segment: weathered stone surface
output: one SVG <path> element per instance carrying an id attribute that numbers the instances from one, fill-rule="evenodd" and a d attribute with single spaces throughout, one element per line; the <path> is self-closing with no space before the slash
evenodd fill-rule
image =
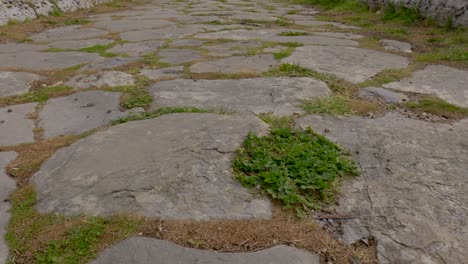
<path id="1" fill-rule="evenodd" d="M 29 103 L 27 104 L 17 105 L 0 108 L 0 146 L 6 146 L 32 142 L 34 141 L 34 133 L 33 135 L 34 124 L 33 120 L 27 118 L 27 115 L 34 112 L 35 110 L 36 103 Z"/>
<path id="2" fill-rule="evenodd" d="M 65 85 L 78 89 L 84 89 L 94 87 L 102 88 L 103 87 L 111 87 L 127 85 L 132 85 L 136 82 L 132 75 L 124 72 L 114 71 L 104 71 L 104 72 L 88 75 L 84 74 L 80 74 L 71 78 Z"/>
<path id="3" fill-rule="evenodd" d="M 274 59 L 273 55 L 269 54 L 262 54 L 248 57 L 244 56 L 237 56 L 211 61 L 205 61 L 193 64 L 190 68 L 190 72 L 197 73 L 214 73 L 237 74 L 245 73 L 250 74 L 257 74 L 268 71 L 274 67 L 278 66 L 278 61 Z"/>
<path id="4" fill-rule="evenodd" d="M 206 45 L 202 47 L 208 51 L 207 55 L 212 56 L 216 56 L 223 57 L 237 55 L 244 55 L 247 53 L 248 49 L 261 47 L 264 44 L 260 41 L 233 41 L 229 42 L 211 45 Z"/>
<path id="5" fill-rule="evenodd" d="M 168 79 L 180 77 L 184 72 L 184 66 L 175 66 L 177 67 L 172 67 L 164 68 L 156 70 L 149 70 L 149 69 L 140 71 L 140 74 L 154 80 Z"/>
<path id="6" fill-rule="evenodd" d="M 96 62 L 103 59 L 98 54 L 79 52 L 20 52 L 22 53 L 4 54 L 0 54 L 0 62 L 1 60 L 0 68 L 5 69 L 12 68 L 16 68 L 30 70 L 57 70 L 91 62 Z"/>
<path id="7" fill-rule="evenodd" d="M 134 31 L 124 32 L 120 34 L 121 38 L 128 41 L 135 42 L 148 40 L 163 39 L 175 39 L 180 38 L 194 34 L 203 30 L 199 28 L 189 27 L 167 27 L 169 28 L 154 29 L 150 29 Z"/>
<path id="8" fill-rule="evenodd" d="M 136 57 L 139 56 L 143 56 L 152 52 L 154 52 L 164 44 L 164 41 L 144 41 L 146 42 L 132 43 L 120 44 L 115 46 L 108 50 L 106 51 L 113 53 L 122 54 L 126 54 L 130 56 Z"/>
<path id="9" fill-rule="evenodd" d="M 0 44 L 0 53 L 17 53 L 29 51 L 39 51 L 47 49 L 47 46 L 43 45 L 30 44 L 20 43 L 7 43 L 5 44 Z"/>
<path id="10" fill-rule="evenodd" d="M 39 114 L 40 121 L 40 125 L 44 130 L 43 134 L 45 138 L 50 138 L 61 135 L 72 134 L 79 134 L 101 126 L 108 125 L 115 119 L 126 116 L 130 113 L 120 111 L 120 93 L 107 92 L 101 91 L 89 91 L 76 93 L 65 97 L 50 99 Z"/>
<path id="11" fill-rule="evenodd" d="M 186 46 L 193 47 L 197 47 L 203 45 L 204 41 L 191 39 L 181 39 L 173 41 L 170 45 L 172 47 L 182 47 Z"/>
<path id="12" fill-rule="evenodd" d="M 386 39 L 384 39 L 380 41 L 383 47 L 387 50 L 402 52 L 407 53 L 412 53 L 412 47 L 410 43 Z"/>
<path id="13" fill-rule="evenodd" d="M 182 49 L 164 49 L 158 52 L 158 54 L 160 58 L 159 62 L 163 62 L 173 64 L 178 64 L 190 62 L 198 60 L 202 58 L 201 52 L 196 50 Z"/>
<path id="14" fill-rule="evenodd" d="M 441 65 L 430 65 L 423 70 L 415 72 L 411 78 L 407 78 L 399 81 L 383 85 L 383 87 L 393 89 L 404 91 L 429 94 L 433 94 L 453 104 L 464 107 L 468 107 L 468 71 L 462 70 Z"/>
<path id="15" fill-rule="evenodd" d="M 468 216 L 468 198 L 466 194 L 468 163 L 467 141 L 468 133 L 468 118 L 452 124 L 431 123 L 407 118 L 395 113 L 389 113 L 383 117 L 372 119 L 353 117 L 338 119 L 330 117 L 307 116 L 296 121 L 299 127 L 310 126 L 319 133 L 327 131 L 326 136 L 342 145 L 351 152 L 361 165 L 362 175 L 352 180 L 345 181 L 337 213 L 354 215 L 362 224 L 361 228 L 368 229 L 371 235 L 377 239 L 377 247 L 380 263 L 464 263 L 467 258 L 468 236 L 465 220 Z M 359 233 L 352 225 L 347 227 Z M 345 220 L 343 226 L 349 225 Z"/>
<path id="16" fill-rule="evenodd" d="M 62 49 L 78 49 L 85 48 L 97 45 L 107 45 L 114 42 L 113 40 L 109 39 L 103 39 L 98 38 L 96 39 L 76 40 L 68 40 L 53 42 L 47 45 L 50 47 Z"/>
<path id="17" fill-rule="evenodd" d="M 19 72 L 0 72 L 0 97 L 5 96 L 17 95 L 28 92 L 30 86 L 33 81 L 41 79 L 42 77 L 38 75 L 29 73 Z"/>
<path id="18" fill-rule="evenodd" d="M 283 63 L 290 63 L 299 65 L 323 73 L 333 74 L 350 82 L 357 83 L 364 81 L 372 77 L 385 69 L 397 69 L 407 67 L 409 63 L 408 59 L 400 56 L 372 50 L 349 47 L 330 47 L 308 46 L 298 47 L 292 55 L 282 60 Z"/>
<path id="19" fill-rule="evenodd" d="M 405 94 L 399 93 L 394 92 L 390 90 L 376 87 L 367 87 L 361 89 L 358 94 L 361 98 L 373 101 L 378 100 L 382 100 L 383 102 L 392 103 L 401 103 L 406 102 L 409 100 L 407 96 Z"/>
<path id="20" fill-rule="evenodd" d="M 44 43 L 63 40 L 78 40 L 94 38 L 102 36 L 108 34 L 108 32 L 100 29 L 90 28 L 82 28 L 78 25 L 74 25 L 72 26 L 67 26 L 55 28 L 39 33 L 33 34 L 31 37 L 32 40 L 36 42 L 46 42 Z"/>
<path id="21" fill-rule="evenodd" d="M 104 21 L 96 22 L 95 27 L 107 30 L 111 32 L 123 32 L 136 30 L 156 28 L 160 28 L 168 26 L 172 26 L 176 23 L 165 20 L 146 20 L 142 22 L 138 20 L 108 20 Z"/>
<path id="22" fill-rule="evenodd" d="M 354 40 L 363 38 L 363 36 L 350 33 L 332 32 L 312 32 L 312 34 L 317 35 L 331 37 L 335 38 L 350 39 Z"/>
<path id="23" fill-rule="evenodd" d="M 246 253 L 224 253 L 205 250 L 186 248 L 167 241 L 141 237 L 128 238 L 100 254 L 97 259 L 89 264 L 125 264 L 129 263 L 142 264 L 190 263 L 217 264 L 250 264 L 254 263 L 259 264 L 320 264 L 319 256 L 309 252 L 292 247 L 284 246 L 277 246 L 259 251 Z"/>
<path id="24" fill-rule="evenodd" d="M 9 162 L 15 159 L 17 155 L 15 152 L 0 152 L 0 263 L 7 263 L 8 253 L 9 255 L 8 247 L 4 238 L 6 233 L 6 229 L 10 217 L 9 208 L 10 210 L 9 195 L 10 193 L 15 190 L 16 184 L 14 180 L 7 175 L 5 171 L 7 166 Z"/>
<path id="25" fill-rule="evenodd" d="M 312 78 L 251 78 L 253 79 L 229 80 L 200 80 L 196 81 L 187 79 L 160 82 L 153 85 L 150 90 L 154 98 L 152 109 L 165 107 L 184 106 L 193 106 L 203 108 L 210 108 L 221 109 L 229 111 L 246 111 L 256 113 L 274 113 L 280 115 L 288 115 L 303 112 L 295 106 L 298 104 L 298 99 L 309 98 L 325 97 L 330 95 L 330 91 L 325 83 Z"/>
<path id="26" fill-rule="evenodd" d="M 114 68 L 126 65 L 130 63 L 138 61 L 140 59 L 137 57 L 131 57 L 133 58 L 128 57 L 124 58 L 125 57 L 115 57 L 111 58 L 108 58 L 94 62 L 88 64 L 80 68 L 80 72 L 92 70 L 107 70 L 114 69 Z"/>
<path id="27" fill-rule="evenodd" d="M 352 26 L 336 22 L 324 21 L 304 20 L 300 20 L 302 21 L 297 21 L 294 23 L 298 25 L 309 26 L 331 26 L 342 29 L 351 29 L 360 30 L 361 28 L 354 26 Z"/>
<path id="28" fill-rule="evenodd" d="M 37 209 L 41 212 L 56 212 L 68 215 L 84 214 L 93 215 L 105 215 L 125 212 L 165 218 L 188 219 L 226 219 L 271 218 L 271 203 L 264 198 L 256 197 L 231 177 L 231 159 L 248 132 L 266 133 L 267 125 L 254 116 L 181 113 L 165 115 L 154 119 L 132 122 L 116 126 L 83 139 L 69 147 L 60 150 L 42 166 L 32 179 L 37 191 Z"/>

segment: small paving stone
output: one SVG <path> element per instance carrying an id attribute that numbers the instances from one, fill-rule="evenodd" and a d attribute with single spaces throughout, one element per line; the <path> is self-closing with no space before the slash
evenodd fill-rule
<path id="1" fill-rule="evenodd" d="M 157 80 L 175 78 L 180 77 L 184 72 L 184 66 L 175 66 L 177 67 L 172 67 L 164 68 L 156 70 L 150 70 L 146 69 L 141 71 L 140 74 L 149 78 L 153 80 Z"/>
<path id="2" fill-rule="evenodd" d="M 267 54 L 262 54 L 248 57 L 244 56 L 237 56 L 210 61 L 206 61 L 193 64 L 190 68 L 190 72 L 195 73 L 213 73 L 236 74 L 246 73 L 249 74 L 257 74 L 268 71 L 278 65 L 278 61 L 274 59 L 273 55 Z"/>
<path id="3" fill-rule="evenodd" d="M 82 28 L 78 25 L 74 25 L 72 26 L 67 26 L 55 28 L 39 33 L 33 34 L 31 37 L 32 40 L 39 43 L 44 43 L 63 40 L 78 40 L 94 38 L 102 36 L 108 34 L 108 32 L 100 29 L 90 28 Z"/>
<path id="4" fill-rule="evenodd" d="M 28 92 L 30 88 L 31 83 L 42 78 L 40 75 L 30 73 L 20 72 L 0 72 L 0 97 L 16 95 Z"/>
<path id="5" fill-rule="evenodd" d="M 409 101 L 409 99 L 405 94 L 394 92 L 390 90 L 382 88 L 374 87 L 367 87 L 361 89 L 358 94 L 361 98 L 373 101 L 379 99 L 387 103 L 403 103 Z"/>
<path id="6" fill-rule="evenodd" d="M 216 56 L 223 57 L 237 55 L 244 55 L 247 53 L 248 49 L 257 48 L 261 47 L 264 44 L 260 41 L 233 41 L 229 42 L 211 45 L 206 45 L 202 47 L 208 51 L 207 55 L 212 56 Z"/>
<path id="7" fill-rule="evenodd" d="M 114 41 L 110 39 L 103 39 L 98 38 L 96 39 L 76 40 L 68 40 L 53 42 L 47 45 L 50 47 L 61 49 L 78 49 L 90 47 L 97 45 L 107 45 L 113 43 Z"/>
<path id="8" fill-rule="evenodd" d="M 310 98 L 327 97 L 331 93 L 325 83 L 312 78 L 250 78 L 252 79 L 229 80 L 196 80 L 184 79 L 160 82 L 156 83 L 150 88 L 150 92 L 153 96 L 154 100 L 151 108 L 156 109 L 164 107 L 175 107 L 190 106 L 213 109 L 220 109 L 228 111 L 253 112 L 257 114 L 264 113 L 274 113 L 278 115 L 289 115 L 303 112 L 297 106 L 299 99 Z"/>
<path id="9" fill-rule="evenodd" d="M 135 81 L 134 77 L 130 74 L 122 72 L 116 71 L 104 71 L 104 72 L 88 75 L 84 74 L 80 74 L 71 78 L 65 85 L 78 89 L 85 89 L 93 87 L 101 88 L 104 87 L 111 87 L 129 85 L 134 85 Z"/>
<path id="10" fill-rule="evenodd" d="M 267 132 L 268 126 L 254 115 L 223 115 L 204 113 L 181 113 L 164 115 L 157 118 L 126 123 L 96 133 L 56 152 L 31 179 L 37 191 L 37 210 L 42 213 L 55 212 L 67 215 L 106 215 L 120 213 L 134 213 L 166 219 L 245 219 L 252 218 L 271 219 L 271 202 L 262 196 L 258 196 L 250 192 L 232 177 L 231 163 L 236 150 L 249 132 L 263 134 Z"/>
<path id="11" fill-rule="evenodd" d="M 119 44 L 115 46 L 108 50 L 107 51 L 107 52 L 120 54 L 126 54 L 133 57 L 142 56 L 154 52 L 163 45 L 164 45 L 164 41 L 163 41 L 157 40 L 159 41 L 148 41 L 136 43 L 131 43 Z"/>
<path id="12" fill-rule="evenodd" d="M 118 57 L 114 57 L 112 58 L 107 58 L 96 62 L 90 63 L 84 66 L 79 69 L 79 72 L 97 70 L 108 70 L 123 66 L 128 64 L 134 62 L 138 61 L 140 59 L 138 57 L 128 58 Z"/>
<path id="13" fill-rule="evenodd" d="M 6 168 L 9 163 L 17 157 L 16 152 L 0 152 L 0 263 L 7 263 L 7 259 L 9 254 L 8 247 L 5 238 L 6 230 L 10 216 L 10 211 L 11 206 L 9 202 L 9 194 L 15 190 L 16 186 L 16 182 L 6 174 Z"/>
<path id="14" fill-rule="evenodd" d="M 331 37 L 335 38 L 350 39 L 355 40 L 363 38 L 363 36 L 350 33 L 332 32 L 312 32 L 313 35 L 317 35 Z"/>
<path id="15" fill-rule="evenodd" d="M 89 264 L 126 264 L 128 263 L 141 264 L 192 263 L 215 264 L 250 264 L 254 263 L 259 264 L 319 264 L 320 260 L 319 256 L 310 252 L 287 246 L 282 245 L 254 252 L 244 253 L 224 253 L 212 251 L 187 248 L 178 245 L 167 241 L 141 237 L 129 238 L 106 250 L 98 256 L 98 258 Z"/>
<path id="16" fill-rule="evenodd" d="M 17 145 L 17 144 L 34 142 L 34 136 L 33 132 L 34 128 L 34 124 L 33 120 L 27 118 L 29 113 L 34 113 L 36 105 L 36 103 L 30 103 L 26 104 L 16 105 L 0 108 L 0 146 L 8 146 Z"/>
<path id="17" fill-rule="evenodd" d="M 463 107 L 468 107 L 468 71 L 441 65 L 431 65 L 422 70 L 415 72 L 412 77 L 395 82 L 383 85 L 383 87 L 402 91 L 412 92 L 435 95 L 448 102 Z"/>
<path id="18" fill-rule="evenodd" d="M 317 71 L 322 73 L 333 74 L 340 78 L 344 79 L 353 83 L 357 83 L 362 82 L 374 76 L 385 69 L 398 69 L 407 67 L 410 61 L 405 57 L 367 49 L 363 49 L 351 47 L 303 46 L 305 47 L 298 47 L 292 55 L 282 60 L 282 63 L 291 63 Z"/>
<path id="19" fill-rule="evenodd" d="M 0 68 L 4 69 L 15 68 L 29 70 L 58 70 L 82 64 L 93 62 L 101 61 L 103 58 L 98 55 L 93 53 L 75 52 L 19 52 L 21 53 L 5 54 L 0 54 L 0 62 L 1 60 Z"/>
<path id="20" fill-rule="evenodd" d="M 107 30 L 111 32 L 125 32 L 127 31 L 138 30 L 156 28 L 160 28 L 168 26 L 174 26 L 176 23 L 165 20 L 146 20 L 142 22 L 138 20 L 112 20 L 108 21 L 102 21 L 95 23 L 95 27 Z"/>
<path id="21" fill-rule="evenodd" d="M 388 50 L 401 52 L 408 53 L 412 53 L 412 47 L 410 43 L 386 39 L 384 39 L 380 41 L 381 43 L 387 51 Z"/>
<path id="22" fill-rule="evenodd" d="M 43 45 L 30 44 L 20 43 L 7 43 L 5 44 L 0 44 L 0 53 L 17 53 L 29 51 L 41 51 L 47 49 L 47 46 Z"/>
<path id="23" fill-rule="evenodd" d="M 158 52 L 158 56 L 160 57 L 160 62 L 168 63 L 173 64 L 178 64 L 196 61 L 202 58 L 201 52 L 196 50 L 182 49 L 164 49 Z"/>
<path id="24" fill-rule="evenodd" d="M 135 42 L 148 40 L 163 39 L 175 39 L 180 38 L 194 34 L 203 30 L 199 28 L 189 27 L 167 27 L 169 28 L 154 29 L 150 29 L 134 31 L 124 32 L 120 34 L 121 38 L 128 41 Z"/>
<path id="25" fill-rule="evenodd" d="M 170 45 L 172 47 L 186 47 L 184 46 L 193 47 L 197 47 L 203 45 L 204 41 L 191 39 L 181 39 L 173 41 Z"/>
<path id="26" fill-rule="evenodd" d="M 44 130 L 44 138 L 51 138 L 61 135 L 74 134 L 79 134 L 101 126 L 108 125 L 114 120 L 121 117 L 127 116 L 129 112 L 124 112 L 120 111 L 120 93 L 107 92 L 101 91 L 88 91 L 76 93 L 65 97 L 50 99 L 39 114 L 40 120 L 40 125 Z"/>

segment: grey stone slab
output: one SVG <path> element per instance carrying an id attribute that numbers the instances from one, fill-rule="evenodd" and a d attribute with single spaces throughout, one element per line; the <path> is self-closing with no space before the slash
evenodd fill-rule
<path id="1" fill-rule="evenodd" d="M 39 124 L 44 130 L 44 138 L 51 138 L 61 135 L 74 134 L 79 134 L 93 129 L 102 126 L 110 124 L 112 120 L 126 116 L 130 113 L 120 111 L 120 93 L 107 92 L 101 91 L 87 91 L 77 93 L 64 97 L 50 99 L 40 112 L 39 116 L 40 120 Z"/>
<path id="2" fill-rule="evenodd" d="M 0 72 L 0 97 L 16 95 L 28 92 L 32 82 L 39 80 L 42 78 L 40 75 L 30 73 L 20 72 Z"/>
<path id="3" fill-rule="evenodd" d="M 130 74 L 124 72 L 114 71 L 106 71 L 98 73 L 88 75 L 86 74 L 80 74 L 73 77 L 64 84 L 77 89 L 84 89 L 94 87 L 100 88 L 105 87 L 111 87 L 129 85 L 134 85 L 135 81 L 134 77 Z"/>
<path id="4" fill-rule="evenodd" d="M 29 70 L 58 70 L 82 64 L 103 60 L 103 58 L 98 55 L 93 53 L 75 52 L 22 52 L 15 54 L 0 54 L 0 62 L 1 60 L 0 68 L 4 69 L 15 68 Z"/>
<path id="5" fill-rule="evenodd" d="M 197 50 L 181 49 L 163 49 L 158 52 L 158 56 L 160 57 L 160 62 L 163 62 L 173 64 L 178 64 L 196 61 L 201 59 L 202 57 L 201 53 Z"/>
<path id="6" fill-rule="evenodd" d="M 0 152 L 0 263 L 7 263 L 7 260 L 9 253 L 8 247 L 4 238 L 6 233 L 6 230 L 10 216 L 9 210 L 11 206 L 9 202 L 9 197 L 10 193 L 14 191 L 16 187 L 16 182 L 6 174 L 6 168 L 9 162 L 13 161 L 17 156 L 16 152 Z"/>
<path id="7" fill-rule="evenodd" d="M 125 40 L 133 42 L 146 41 L 144 40 L 167 39 L 175 39 L 180 38 L 194 34 L 202 30 L 201 28 L 187 27 L 166 27 L 168 28 L 152 29 L 124 32 L 120 34 L 120 37 Z"/>
<path id="8" fill-rule="evenodd" d="M 383 102 L 390 103 L 403 103 L 409 101 L 409 99 L 405 94 L 394 92 L 390 90 L 382 88 L 376 87 L 367 87 L 361 89 L 358 94 L 361 98 L 373 101 L 378 100 L 382 100 Z"/>
<path id="9" fill-rule="evenodd" d="M 113 53 L 122 54 L 126 54 L 130 56 L 136 57 L 141 56 L 154 52 L 163 45 L 164 45 L 165 42 L 161 40 L 157 40 L 155 41 L 148 41 L 136 43 L 131 43 L 119 44 L 115 46 L 108 50 L 106 51 Z"/>
<path id="10" fill-rule="evenodd" d="M 320 260 L 319 256 L 309 252 L 295 248 L 281 245 L 255 252 L 241 253 L 224 253 L 212 251 L 187 248 L 178 245 L 167 241 L 141 237 L 129 238 L 106 250 L 98 256 L 98 258 L 89 264 L 125 264 L 129 263 L 140 264 L 192 263 L 215 264 L 250 264 L 254 263 L 259 264 L 319 264 Z"/>
<path id="11" fill-rule="evenodd" d="M 68 215 L 86 214 L 91 215 L 106 215 L 120 213 L 134 213 L 154 217 L 177 219 L 226 219 L 271 218 L 271 205 L 269 200 L 251 193 L 233 178 L 231 168 L 232 158 L 248 133 L 266 133 L 267 125 L 253 115 L 242 116 L 210 114 L 181 113 L 166 115 L 153 119 L 131 122 L 112 127 L 105 131 L 98 132 L 66 148 L 60 150 L 46 162 L 32 178 L 37 192 L 37 209 L 41 212 L 56 212 Z"/>
<path id="12" fill-rule="evenodd" d="M 356 40 L 361 39 L 364 37 L 361 35 L 354 34 L 350 33 L 334 32 L 312 32 L 313 35 L 317 35 L 331 37 L 336 38 L 347 39 Z"/>
<path id="13" fill-rule="evenodd" d="M 263 43 L 260 41 L 246 40 L 248 41 L 235 41 L 229 42 L 203 46 L 203 50 L 204 49 L 208 51 L 207 55 L 212 56 L 216 56 L 223 57 L 237 55 L 245 55 L 249 49 L 262 47 Z"/>
<path id="14" fill-rule="evenodd" d="M 241 112 L 252 112 L 256 114 L 265 113 L 273 113 L 279 115 L 289 115 L 303 112 L 297 107 L 299 99 L 310 98 L 327 97 L 331 93 L 325 83 L 312 78 L 250 78 L 252 79 L 229 80 L 198 80 L 182 79 L 170 81 L 159 82 L 155 84 L 149 89 L 154 99 L 151 108 L 156 109 L 166 107 L 193 106 L 203 108 L 210 108 Z"/>
<path id="15" fill-rule="evenodd" d="M 237 56 L 210 61 L 205 61 L 193 64 L 190 68 L 190 72 L 197 73 L 221 73 L 230 74 L 245 73 L 256 74 L 268 71 L 278 65 L 278 61 L 270 54 L 260 54 L 262 55 L 248 56 Z"/>
<path id="16" fill-rule="evenodd" d="M 381 44 L 386 50 L 395 51 L 406 53 L 412 53 L 412 47 L 410 43 L 403 42 L 394 40 L 384 39 L 380 41 Z"/>
<path id="17" fill-rule="evenodd" d="M 100 29 L 90 28 L 81 28 L 81 26 L 74 25 L 72 26 L 67 26 L 55 28 L 39 33 L 33 34 L 31 37 L 32 40 L 39 43 L 44 43 L 57 41 L 64 40 L 74 40 L 87 39 L 99 37 L 108 34 L 108 32 Z"/>
<path id="18" fill-rule="evenodd" d="M 109 21 L 102 21 L 95 23 L 95 27 L 107 30 L 111 32 L 123 32 L 137 30 L 156 28 L 159 28 L 176 25 L 176 23 L 165 20 L 147 20 L 143 21 L 137 20 L 113 20 Z"/>
<path id="19" fill-rule="evenodd" d="M 398 69 L 407 67 L 410 61 L 404 57 L 387 53 L 372 50 L 349 47 L 331 47 L 305 46 L 303 47 L 298 47 L 292 55 L 282 60 L 283 63 L 291 63 L 323 73 L 333 74 L 338 77 L 354 83 L 362 82 L 374 76 L 385 69 Z"/>
<path id="20" fill-rule="evenodd" d="M 342 29 L 351 29 L 358 30 L 362 29 L 360 27 L 352 26 L 336 22 L 324 21 L 304 20 L 300 20 L 302 21 L 295 21 L 295 24 L 305 26 L 320 26 L 318 27 L 325 26 L 330 26 Z"/>
<path id="21" fill-rule="evenodd" d="M 367 229 L 370 235 L 377 240 L 377 250 L 380 263 L 464 263 L 468 256 L 468 232 L 464 219 L 468 218 L 468 198 L 466 194 L 468 163 L 468 150 L 467 146 L 468 130 L 468 118 L 452 124 L 434 123 L 407 118 L 396 113 L 389 113 L 382 117 L 371 119 L 359 117 L 338 118 L 314 116 L 309 116 L 295 120 L 300 127 L 309 127 L 326 136 L 349 150 L 361 166 L 362 172 L 361 177 L 344 181 L 337 210 L 338 214 L 349 214 L 355 216 L 363 224 L 356 229 L 353 223 L 347 227 L 354 230 L 356 234 L 362 233 L 361 228 Z M 347 226 L 348 222 L 344 220 L 343 225 Z"/>
<path id="22" fill-rule="evenodd" d="M 34 136 L 33 131 L 35 126 L 33 120 L 27 118 L 29 113 L 34 113 L 36 105 L 36 103 L 27 103 L 29 104 L 16 105 L 0 108 L 0 146 L 10 146 L 19 144 L 24 143 L 34 142 Z"/>
<path id="23" fill-rule="evenodd" d="M 110 44 L 114 42 L 114 40 L 109 39 L 95 38 L 97 39 L 76 40 L 68 40 L 53 42 L 47 45 L 50 47 L 62 49 L 78 49 L 85 48 L 97 45 L 106 45 Z"/>
<path id="24" fill-rule="evenodd" d="M 7 43 L 5 44 L 0 44 L 0 53 L 18 53 L 30 51 L 39 51 L 47 49 L 47 46 L 43 45 L 30 44 L 20 43 Z"/>
<path id="25" fill-rule="evenodd" d="M 175 67 L 171 67 L 154 70 L 152 70 L 146 69 L 141 71 L 140 74 L 149 78 L 153 80 L 170 79 L 180 77 L 184 72 L 184 66 L 177 66 Z"/>
<path id="26" fill-rule="evenodd" d="M 79 69 L 80 72 L 92 70 L 108 70 L 123 66 L 128 64 L 134 62 L 138 61 L 140 58 L 136 57 L 132 57 L 132 58 L 128 57 L 122 58 L 124 57 L 115 57 L 111 58 L 106 58 L 102 60 L 100 60 L 96 62 L 89 63 Z"/>
<path id="27" fill-rule="evenodd" d="M 395 82 L 383 85 L 383 87 L 402 91 L 430 94 L 433 94 L 450 103 L 464 107 L 468 107 L 468 71 L 441 65 L 431 65 L 422 70 L 415 72 L 412 77 Z"/>
<path id="28" fill-rule="evenodd" d="M 204 41 L 191 39 L 180 39 L 174 41 L 169 45 L 172 47 L 186 47 L 184 46 L 191 47 L 196 47 L 200 46 L 204 44 Z"/>

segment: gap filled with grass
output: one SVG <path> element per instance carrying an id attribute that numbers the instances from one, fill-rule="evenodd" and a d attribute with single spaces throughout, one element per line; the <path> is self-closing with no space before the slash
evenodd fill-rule
<path id="1" fill-rule="evenodd" d="M 448 103 L 443 100 L 436 97 L 425 97 L 413 102 L 408 102 L 404 104 L 404 106 L 414 111 L 421 112 L 425 112 L 440 116 L 447 118 L 461 118 L 468 117 L 468 108 L 461 107 Z"/>
<path id="2" fill-rule="evenodd" d="M 348 100 L 342 97 L 338 96 L 332 96 L 334 97 L 327 98 L 305 99 L 301 100 L 299 107 L 304 110 L 308 114 L 320 114 L 325 115 L 340 116 L 349 114 L 353 113 L 350 105 Z"/>
<path id="3" fill-rule="evenodd" d="M 203 113 L 214 112 L 212 111 L 198 108 L 194 107 L 164 107 L 166 108 L 161 108 L 157 110 L 153 111 L 146 112 L 136 113 L 132 115 L 114 120 L 112 123 L 113 125 L 120 124 L 132 121 L 135 121 L 155 118 L 163 115 L 175 113 Z"/>
<path id="4" fill-rule="evenodd" d="M 131 109 L 137 107 L 148 108 L 150 105 L 153 99 L 149 93 L 147 89 L 151 83 L 151 81 L 149 78 L 142 76 L 136 76 L 137 80 L 134 85 L 128 85 L 113 87 L 108 87 L 103 90 L 114 92 L 122 92 L 123 94 L 121 97 L 121 106 L 126 109 Z"/>
<path id="5" fill-rule="evenodd" d="M 342 149 L 321 135 L 317 134 L 310 129 L 302 130 L 285 127 L 271 129 L 270 135 L 259 137 L 252 133 L 247 136 L 242 147 L 237 152 L 233 165 L 235 176 L 243 185 L 249 188 L 258 187 L 271 197 L 278 200 L 288 208 L 294 208 L 298 214 L 304 216 L 308 210 L 317 209 L 324 203 L 330 202 L 336 191 L 337 179 L 349 175 L 358 175 L 359 171 L 354 162 L 346 156 Z"/>

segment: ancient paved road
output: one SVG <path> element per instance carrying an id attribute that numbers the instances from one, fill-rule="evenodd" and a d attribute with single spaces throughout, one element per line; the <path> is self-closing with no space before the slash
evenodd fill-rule
<path id="1" fill-rule="evenodd" d="M 37 209 L 41 212 L 54 212 L 70 215 L 74 214 L 105 215 L 117 212 L 136 212 L 151 216 L 181 219 L 222 219 L 271 218 L 270 200 L 250 194 L 231 178 L 230 160 L 248 132 L 266 134 L 269 127 L 254 114 L 273 113 L 279 115 L 305 114 L 297 105 L 299 99 L 333 96 L 325 82 L 312 78 L 262 77 L 262 73 L 276 69 L 281 63 L 291 63 L 355 83 L 366 81 L 383 70 L 406 68 L 412 61 L 404 54 L 412 51 L 408 44 L 388 40 L 379 51 L 359 47 L 360 29 L 339 23 L 319 21 L 314 18 L 317 11 L 299 6 L 256 0 L 201 1 L 197 3 L 159 0 L 128 10 L 89 16 L 90 24 L 59 27 L 32 35 L 32 44 L 0 44 L 0 97 L 20 95 L 28 92 L 33 81 L 46 78 L 42 72 L 82 65 L 75 75 L 63 82 L 73 89 L 70 94 L 43 102 L 12 105 L 0 108 L 0 147 L 35 142 L 34 131 L 41 129 L 43 138 L 82 133 L 106 125 L 142 108 L 122 111 L 119 102 L 123 91 L 108 88 L 135 84 L 140 76 L 146 76 L 153 84 L 145 88 L 153 99 L 150 108 L 190 106 L 236 113 L 232 115 L 210 113 L 198 114 L 172 114 L 149 120 L 131 122 L 96 133 L 56 153 L 32 178 L 38 194 Z M 310 126 L 351 150 L 362 168 L 363 176 L 345 183 L 338 213 L 357 215 L 356 219 L 342 221 L 343 241 L 353 243 L 367 237 L 376 238 L 380 263 L 462 263 L 468 259 L 467 197 L 468 147 L 468 119 L 447 124 L 416 120 L 394 112 L 376 118 L 303 116 L 295 123 L 299 127 Z M 142 253 L 132 260 L 150 264 L 152 257 L 165 251 L 165 258 L 177 257 L 181 261 L 197 258 L 213 264 L 219 261 L 242 263 L 281 263 L 281 257 L 287 256 L 299 263 L 319 263 L 315 254 L 280 246 L 257 254 L 226 255 L 188 250 L 153 239 L 129 239 L 103 253 L 94 263 L 115 263 L 135 247 Z M 385 85 L 386 90 L 367 90 L 382 100 L 394 102 L 408 97 L 395 91 L 434 94 L 447 101 L 464 107 L 468 106 L 467 88 L 468 72 L 434 64 L 417 72 L 410 78 Z M 119 54 L 116 58 L 84 52 L 79 49 L 114 44 L 105 52 Z M 7 175 L 0 173 L 0 195 L 3 201 L 12 186 Z M 0 203 L 0 228 L 4 229 L 8 218 L 6 202 Z M 16 156 L 15 152 L 0 153 L 0 165 L 4 166 Z M 6 259 L 5 243 L 0 241 L 0 264 Z M 292 50 L 298 43 L 302 44 L 284 59 L 277 55 Z M 198 76 L 207 80 L 191 80 L 187 76 Z M 233 76 L 257 78 L 228 79 Z"/>

